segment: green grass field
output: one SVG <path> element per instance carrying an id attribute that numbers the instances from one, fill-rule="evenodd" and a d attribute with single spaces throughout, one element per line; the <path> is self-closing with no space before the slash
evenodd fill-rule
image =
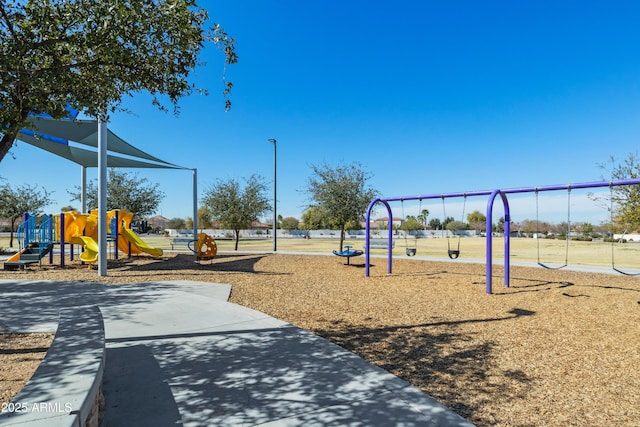
<path id="1" fill-rule="evenodd" d="M 538 258 L 538 244 L 541 262 L 552 265 L 563 264 L 565 259 L 566 244 L 565 240 L 539 240 L 528 238 L 512 238 L 510 242 L 511 246 L 511 261 L 537 262 Z M 569 264 L 582 265 L 611 266 L 612 250 L 612 243 L 570 241 L 569 246 Z M 309 252 L 328 253 L 339 248 L 339 239 L 309 239 L 280 237 L 277 241 L 278 252 Z M 407 246 L 416 247 L 418 256 L 435 257 L 447 257 L 447 239 L 418 239 L 417 241 L 399 239 L 395 241 L 394 255 L 406 257 L 405 250 Z M 640 268 L 640 244 L 629 243 L 623 244 L 615 243 L 614 250 L 616 267 L 625 268 Z M 485 238 L 460 238 L 460 260 L 469 259 L 485 259 L 486 243 Z M 240 239 L 238 251 L 259 251 L 270 252 L 273 248 L 272 239 L 258 240 L 244 240 Z M 152 246 L 170 250 L 170 237 L 142 235 L 142 240 Z M 493 252 L 494 262 L 504 258 L 504 238 L 493 238 Z M 236 242 L 232 240 L 216 240 L 219 251 L 233 251 Z M 346 240 L 344 245 L 351 245 L 355 249 L 363 250 L 364 240 Z M 9 245 L 9 237 L 0 236 L 0 248 L 8 249 Z M 452 238 L 450 242 L 452 248 L 457 248 L 458 239 Z M 371 253 L 386 254 L 386 250 L 374 249 Z M 177 245 L 176 250 L 187 250 L 186 245 Z M 15 240 L 13 245 L 17 247 Z"/>

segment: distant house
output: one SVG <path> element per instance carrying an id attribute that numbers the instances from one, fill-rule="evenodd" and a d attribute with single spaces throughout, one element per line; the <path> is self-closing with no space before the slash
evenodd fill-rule
<path id="1" fill-rule="evenodd" d="M 155 229 L 159 229 L 163 230 L 167 228 L 167 225 L 169 221 L 170 220 L 160 215 L 156 215 L 158 216 L 151 217 L 146 219 L 147 222 L 149 227 L 151 227 Z"/>
<path id="2" fill-rule="evenodd" d="M 371 230 L 377 230 L 381 228 L 380 224 L 374 220 L 370 220 L 369 226 Z M 360 224 L 361 228 L 364 229 L 366 228 L 366 223 L 365 221 L 361 221 Z"/>
<path id="3" fill-rule="evenodd" d="M 272 224 L 268 224 L 262 223 L 259 221 L 253 221 L 251 224 L 250 228 L 256 230 L 263 230 L 272 229 Z"/>
<path id="4" fill-rule="evenodd" d="M 387 229 L 388 227 L 389 221 L 389 217 L 385 217 L 381 218 L 375 219 L 375 222 L 379 224 L 380 228 Z M 402 224 L 403 220 L 402 218 L 394 217 L 393 217 L 391 223 L 392 221 L 392 228 L 398 227 Z"/>

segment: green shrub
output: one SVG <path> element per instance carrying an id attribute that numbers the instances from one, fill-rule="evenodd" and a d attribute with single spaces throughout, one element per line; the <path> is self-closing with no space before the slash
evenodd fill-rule
<path id="1" fill-rule="evenodd" d="M 627 243 L 627 239 L 614 239 L 611 237 L 606 237 L 602 240 L 605 242 L 607 242 L 612 243 L 610 242 L 619 243 Z"/>
<path id="2" fill-rule="evenodd" d="M 593 240 L 591 237 L 587 236 L 577 236 L 570 239 L 573 241 L 589 241 L 589 242 Z"/>

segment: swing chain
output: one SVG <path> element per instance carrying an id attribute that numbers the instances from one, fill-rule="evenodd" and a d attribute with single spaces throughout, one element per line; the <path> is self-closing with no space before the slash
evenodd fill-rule
<path id="1" fill-rule="evenodd" d="M 461 223 L 464 224 L 464 216 L 466 208 L 467 195 L 468 194 L 464 193 L 463 206 L 462 212 Z"/>
<path id="2" fill-rule="evenodd" d="M 453 259 L 457 259 L 460 254 L 460 235 L 458 234 L 457 246 L 456 250 L 451 248 L 449 236 L 447 236 L 447 251 L 449 258 Z M 445 201 L 445 196 L 443 193 L 442 195 L 443 213 L 444 217 L 442 225 L 442 229 L 444 230 L 444 226 L 447 218 L 446 214 Z M 462 213 L 461 223 L 464 223 L 464 215 L 466 207 L 466 203 L 467 195 L 468 194 L 464 193 L 464 199 Z"/>
<path id="3" fill-rule="evenodd" d="M 615 250 L 614 227 L 613 229 L 614 221 L 614 195 L 613 184 L 614 183 L 610 182 L 610 212 L 611 234 L 611 259 L 612 269 L 617 272 L 624 275 L 633 277 L 636 276 L 640 276 L 640 273 L 627 272 L 615 266 Z M 624 240 L 624 236 L 628 230 L 624 229 L 622 234 L 618 243 L 622 243 Z"/>
<path id="4" fill-rule="evenodd" d="M 537 261 L 538 265 L 551 270 L 561 269 L 567 266 L 568 264 L 569 245 L 571 229 L 571 197 L 571 187 L 570 184 L 567 188 L 567 230 L 565 242 L 565 259 L 564 264 L 556 267 L 552 267 L 544 264 L 541 260 L 540 240 L 539 209 L 539 191 L 537 187 L 534 189 L 536 200 L 536 233 Z"/>
<path id="5" fill-rule="evenodd" d="M 417 250 L 417 245 L 414 245 L 414 246 L 410 248 L 408 242 L 408 235 L 407 237 L 408 231 L 406 230 L 402 230 L 404 236 L 405 242 L 405 251 L 408 257 L 409 256 L 413 256 L 416 254 Z M 404 199 L 400 199 L 401 203 L 402 213 L 402 220 L 404 221 L 406 220 L 404 206 Z"/>

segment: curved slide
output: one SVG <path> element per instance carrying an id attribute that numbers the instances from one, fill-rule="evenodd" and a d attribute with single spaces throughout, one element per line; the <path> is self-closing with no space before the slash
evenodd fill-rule
<path id="1" fill-rule="evenodd" d="M 83 262 L 92 263 L 97 262 L 99 249 L 97 242 L 93 238 L 86 236 L 73 236 L 70 243 L 84 246 L 85 250 L 80 254 L 80 258 Z"/>
<path id="2" fill-rule="evenodd" d="M 137 254 L 141 252 L 144 252 L 156 257 L 159 257 L 163 255 L 163 250 L 159 248 L 152 247 L 140 239 L 132 230 L 127 228 L 123 228 L 120 232 L 118 239 L 118 248 L 123 252 L 128 254 L 128 244 L 131 243 L 131 251 L 133 254 Z"/>
<path id="3" fill-rule="evenodd" d="M 84 230 L 87 225 L 88 220 L 88 216 L 76 211 L 70 211 L 64 213 L 64 225 L 64 232 L 65 242 L 71 243 L 71 239 L 75 236 L 82 236 Z"/>

